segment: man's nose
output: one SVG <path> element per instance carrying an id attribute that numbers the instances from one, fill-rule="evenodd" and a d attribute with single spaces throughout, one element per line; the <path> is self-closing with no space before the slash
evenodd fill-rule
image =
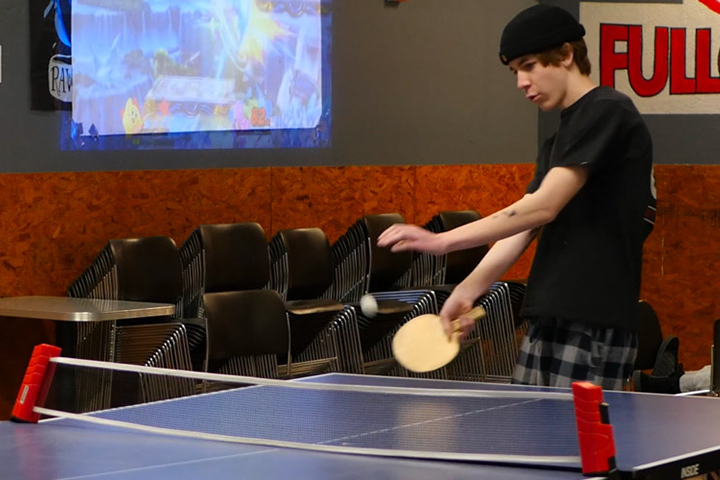
<path id="1" fill-rule="evenodd" d="M 524 90 L 528 88 L 530 83 L 527 77 L 527 76 L 520 72 L 518 72 L 517 77 L 517 87 L 518 89 L 522 89 Z"/>

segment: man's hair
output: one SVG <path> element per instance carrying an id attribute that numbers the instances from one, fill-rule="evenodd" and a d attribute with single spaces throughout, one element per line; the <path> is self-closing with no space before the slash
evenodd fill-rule
<path id="1" fill-rule="evenodd" d="M 584 38 L 565 43 L 558 47 L 553 48 L 537 54 L 537 58 L 543 66 L 551 65 L 555 66 L 559 66 L 562 60 L 566 58 L 571 53 L 573 53 L 573 61 L 578 67 L 580 72 L 584 75 L 590 75 L 591 71 L 591 63 L 588 57 L 588 50 Z"/>

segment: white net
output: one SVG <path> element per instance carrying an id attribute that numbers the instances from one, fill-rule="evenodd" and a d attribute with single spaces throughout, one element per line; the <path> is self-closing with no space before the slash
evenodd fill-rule
<path id="1" fill-rule="evenodd" d="M 565 393 L 521 390 L 506 386 L 500 391 L 482 389 L 482 385 L 450 382 L 431 383 L 436 388 L 416 388 L 424 382 L 415 379 L 412 386 L 362 385 L 374 381 L 370 376 L 330 376 L 298 381 L 288 381 L 210 374 L 76 360 L 58 357 L 53 398 L 77 396 L 75 379 L 90 375 L 103 375 L 116 408 L 78 415 L 71 412 L 80 408 L 38 410 L 42 414 L 68 417 L 75 421 L 105 424 L 166 434 L 253 444 L 372 455 L 546 465 L 580 468 L 579 452 L 572 396 Z M 161 390 L 176 393 L 175 398 L 139 404 L 137 391 L 147 384 L 164 385 Z M 68 405 L 82 405 L 82 399 L 76 399 Z M 395 383 L 386 379 L 379 383 Z"/>

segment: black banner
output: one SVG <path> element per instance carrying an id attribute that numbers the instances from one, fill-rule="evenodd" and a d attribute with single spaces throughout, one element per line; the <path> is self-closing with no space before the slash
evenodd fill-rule
<path id="1" fill-rule="evenodd" d="M 71 54 L 71 11 L 70 0 L 29 0 L 30 5 L 31 65 L 31 78 L 32 110 L 70 110 L 72 105 L 72 77 Z"/>

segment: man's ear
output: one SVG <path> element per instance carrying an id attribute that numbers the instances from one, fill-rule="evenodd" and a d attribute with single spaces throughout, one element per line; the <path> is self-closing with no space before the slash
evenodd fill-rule
<path id="1" fill-rule="evenodd" d="M 562 53 L 565 55 L 560 64 L 568 68 L 573 64 L 574 56 L 574 49 L 570 43 L 567 42 L 562 45 Z"/>

